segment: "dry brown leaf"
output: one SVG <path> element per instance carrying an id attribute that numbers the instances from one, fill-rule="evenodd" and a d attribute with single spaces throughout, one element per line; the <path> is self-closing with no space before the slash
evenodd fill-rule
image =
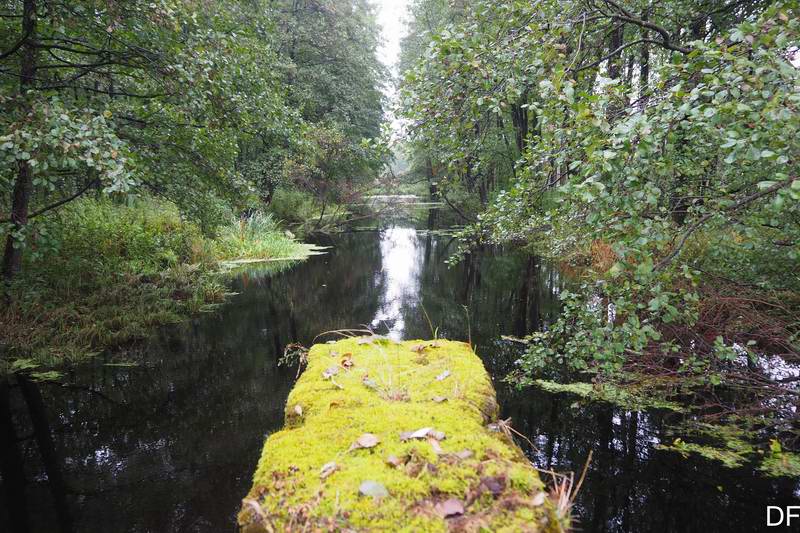
<path id="1" fill-rule="evenodd" d="M 338 465 L 334 461 L 329 462 L 322 466 L 320 473 L 320 478 L 325 479 L 334 473 L 335 471 L 339 469 Z"/>
<path id="2" fill-rule="evenodd" d="M 351 445 L 350 450 L 365 448 L 372 448 L 376 446 L 381 440 L 375 435 L 370 433 L 363 434 Z"/>
<path id="3" fill-rule="evenodd" d="M 372 499 L 379 499 L 390 496 L 386 488 L 383 484 L 373 481 L 369 480 L 361 483 L 359 488 L 359 492 L 361 495 L 374 497 Z"/>
<path id="4" fill-rule="evenodd" d="M 428 437 L 432 438 L 439 441 L 443 440 L 447 437 L 444 432 L 438 431 L 430 427 L 425 427 L 412 432 L 405 432 L 401 433 L 400 437 L 401 441 L 405 441 L 413 439 L 424 439 Z"/>
<path id="5" fill-rule="evenodd" d="M 398 457 L 394 455 L 391 455 L 386 458 L 386 463 L 392 466 L 397 467 L 398 467 L 405 463 Z"/>
<path id="6" fill-rule="evenodd" d="M 494 477 L 481 477 L 481 484 L 495 497 L 502 493 L 505 489 L 506 485 L 506 479 L 501 476 Z"/>
<path id="7" fill-rule="evenodd" d="M 323 373 L 323 378 L 326 379 L 331 379 L 331 378 L 339 373 L 339 367 L 335 366 L 331 366 L 326 369 Z"/>
<path id="8" fill-rule="evenodd" d="M 464 507 L 461 501 L 454 498 L 452 498 L 436 504 L 435 509 L 438 514 L 444 518 L 461 515 L 464 514 Z"/>
<path id="9" fill-rule="evenodd" d="M 443 453 L 443 451 L 437 439 L 430 437 L 428 437 L 427 441 L 432 447 L 434 451 L 437 455 Z"/>

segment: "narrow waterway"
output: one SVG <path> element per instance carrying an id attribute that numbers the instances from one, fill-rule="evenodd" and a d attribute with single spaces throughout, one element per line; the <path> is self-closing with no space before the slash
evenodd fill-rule
<path id="1" fill-rule="evenodd" d="M 239 294 L 217 312 L 177 327 L 167 328 L 130 357 L 131 365 L 101 358 L 67 377 L 67 386 L 25 383 L 0 392 L 0 429 L 5 433 L 3 457 L 7 459 L 0 487 L 0 531 L 161 532 L 202 532 L 235 531 L 235 514 L 248 487 L 265 435 L 281 427 L 284 402 L 294 381 L 296 369 L 278 366 L 278 359 L 289 342 L 310 345 L 320 332 L 367 327 L 397 339 L 441 337 L 471 341 L 496 380 L 504 414 L 535 446 L 520 442 L 539 468 L 579 472 L 590 450 L 595 454 L 589 473 L 575 508 L 581 531 L 757 531 L 764 528 L 766 504 L 795 504 L 796 481 L 763 477 L 750 468 L 727 469 L 714 462 L 657 450 L 655 446 L 675 438 L 666 432 L 666 414 L 629 412 L 608 406 L 581 404 L 576 398 L 530 390 L 515 392 L 500 382 L 519 358 L 519 346 L 500 337 L 545 328 L 558 314 L 558 294 L 567 284 L 558 271 L 537 259 L 490 249 L 474 253 L 453 267 L 444 263 L 457 246 L 451 236 L 416 230 L 410 222 L 387 222 L 377 230 L 341 234 L 321 243 L 332 246 L 330 251 L 273 277 L 253 270 L 240 275 L 233 285 Z"/>

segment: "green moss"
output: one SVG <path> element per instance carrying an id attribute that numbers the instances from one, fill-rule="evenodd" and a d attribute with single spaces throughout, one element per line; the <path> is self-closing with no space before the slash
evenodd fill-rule
<path id="1" fill-rule="evenodd" d="M 555 393 L 565 393 L 574 394 L 590 401 L 605 401 L 632 410 L 640 410 L 652 408 L 661 409 L 666 409 L 678 412 L 685 410 L 681 405 L 656 395 L 648 388 L 637 390 L 609 383 L 597 384 L 583 382 L 561 383 L 539 379 L 532 382 L 538 387 L 548 392 Z"/>
<path id="2" fill-rule="evenodd" d="M 377 338 L 360 338 L 313 346 L 308 356 L 308 366 L 287 400 L 285 429 L 269 437 L 238 520 L 246 531 L 279 530 L 325 527 L 338 529 L 444 531 L 450 526 L 516 531 L 558 528 L 552 503 L 536 497 L 544 487 L 519 448 L 505 435 L 486 428 L 498 413 L 494 390 L 481 361 L 466 344 L 449 341 L 395 343 Z M 464 504 L 465 514 L 444 519 L 435 506 L 453 497 Z M 380 500 L 358 494 L 360 485 L 368 480 L 382 484 L 390 495 Z M 428 427 L 446 434 L 443 440 L 420 439 L 402 440 L 400 434 Z M 366 432 L 377 436 L 380 443 L 367 449 L 352 446 Z M 334 461 L 337 469 L 323 480 L 320 475 L 323 466 Z"/>

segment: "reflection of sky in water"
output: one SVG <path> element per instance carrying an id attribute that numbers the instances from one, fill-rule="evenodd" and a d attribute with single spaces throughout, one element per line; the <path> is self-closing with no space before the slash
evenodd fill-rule
<path id="1" fill-rule="evenodd" d="M 380 305 L 371 325 L 376 332 L 383 333 L 388 328 L 388 336 L 396 340 L 402 339 L 405 326 L 402 311 L 404 305 L 418 300 L 421 285 L 420 276 L 423 261 L 421 257 L 422 251 L 416 231 L 412 228 L 391 227 L 382 232 L 380 238 L 380 245 L 382 268 L 382 276 L 384 282 Z"/>

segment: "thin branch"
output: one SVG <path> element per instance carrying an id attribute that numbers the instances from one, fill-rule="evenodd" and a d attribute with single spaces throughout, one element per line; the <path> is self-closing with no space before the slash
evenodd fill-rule
<path id="1" fill-rule="evenodd" d="M 95 179 L 91 181 L 83 188 L 74 194 L 46 207 L 36 211 L 28 215 L 29 219 L 43 214 L 57 208 L 78 198 L 94 186 L 99 185 L 99 179 Z M 11 218 L 0 220 L 0 223 L 6 223 L 13 222 Z"/>
<path id="2" fill-rule="evenodd" d="M 22 38 L 7 51 L 0 54 L 0 61 L 10 56 L 20 49 L 27 41 L 30 34 L 28 31 Z"/>
<path id="3" fill-rule="evenodd" d="M 656 265 L 655 270 L 657 271 L 661 270 L 669 264 L 679 253 L 691 235 L 704 224 L 720 212 L 711 212 L 706 214 L 691 225 L 684 233 L 678 243 L 673 250 Z M 759 199 L 772 194 L 791 185 L 799 179 L 795 177 L 787 180 L 778 182 L 767 188 L 743 198 L 727 209 L 724 212 L 728 214 L 732 213 Z"/>
<path id="4" fill-rule="evenodd" d="M 690 53 L 693 49 L 672 43 L 672 38 L 670 34 L 665 28 L 654 23 L 635 16 L 614 0 L 602 0 L 608 5 L 617 10 L 618 14 L 612 14 L 611 17 L 617 20 L 630 23 L 656 32 L 662 37 L 663 41 L 654 41 L 659 45 L 670 50 L 677 51 L 686 54 Z"/>

